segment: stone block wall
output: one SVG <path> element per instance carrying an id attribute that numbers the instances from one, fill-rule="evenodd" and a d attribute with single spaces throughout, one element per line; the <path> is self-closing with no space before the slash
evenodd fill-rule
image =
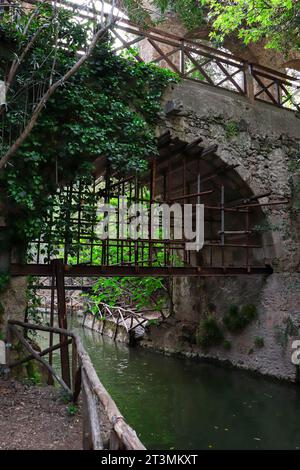
<path id="1" fill-rule="evenodd" d="M 107 336 L 110 338 L 122 343 L 129 344 L 130 342 L 130 335 L 127 331 L 124 326 L 120 324 L 117 326 L 115 322 L 108 319 L 103 320 L 95 319 L 94 315 L 88 313 L 83 320 L 83 326 L 102 335 Z"/>

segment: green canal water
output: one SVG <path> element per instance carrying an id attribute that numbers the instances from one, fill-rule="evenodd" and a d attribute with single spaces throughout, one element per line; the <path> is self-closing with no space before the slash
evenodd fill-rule
<path id="1" fill-rule="evenodd" d="M 136 431 L 145 446 L 149 449 L 191 449 L 195 450 L 208 449 L 300 449 L 300 386 L 282 383 L 236 370 L 176 357 L 169 357 L 138 348 L 130 348 L 86 329 L 76 327 L 91 358 L 95 368 L 102 382 L 116 402 L 120 410 L 128 422 Z"/>

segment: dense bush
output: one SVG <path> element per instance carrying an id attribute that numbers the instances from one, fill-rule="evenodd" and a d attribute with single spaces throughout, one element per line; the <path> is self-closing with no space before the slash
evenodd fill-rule
<path id="1" fill-rule="evenodd" d="M 223 340 L 223 333 L 216 319 L 211 315 L 201 321 L 198 327 L 196 335 L 196 341 L 198 345 L 205 348 L 216 345 L 220 344 Z"/>
<path id="2" fill-rule="evenodd" d="M 223 348 L 226 350 L 230 350 L 232 346 L 231 342 L 228 340 L 224 340 L 223 344 Z"/>
<path id="3" fill-rule="evenodd" d="M 223 321 L 224 324 L 229 331 L 234 332 L 239 331 L 243 329 L 250 323 L 257 318 L 257 311 L 256 306 L 252 304 L 244 305 L 240 308 L 235 304 L 230 305 L 228 313 L 224 316 Z"/>
<path id="4" fill-rule="evenodd" d="M 99 156 L 107 157 L 113 171 L 122 175 L 141 173 L 147 169 L 149 159 L 157 155 L 157 145 L 155 131 L 161 109 L 160 99 L 167 85 L 177 80 L 174 74 L 155 65 L 139 62 L 129 53 L 124 57 L 113 52 L 113 44 L 109 35 L 100 41 L 91 56 L 68 81 L 63 84 L 48 101 L 36 124 L 14 156 L 13 164 L 7 165 L 0 174 L 0 204 L 4 207 L 3 215 L 9 230 L 8 236 L 11 244 L 22 247 L 31 239 L 38 238 L 41 229 L 45 234 L 47 217 L 55 204 L 58 189 L 71 181 L 89 187 L 94 164 Z M 90 25 L 78 24 L 75 13 L 59 8 L 57 20 L 52 22 L 53 6 L 41 2 L 39 6 L 39 14 L 34 21 L 30 21 L 31 11 L 23 13 L 16 23 L 9 14 L 2 15 L 0 29 L 1 39 L 11 45 L 12 59 L 20 56 L 29 40 L 43 27 L 43 29 L 19 66 L 18 73 L 7 94 L 7 107 L 3 108 L 0 147 L 0 159 L 5 155 L 12 143 L 16 141 L 42 95 L 42 86 L 63 76 L 78 61 L 78 50 L 84 50 L 91 34 Z M 0 76 L 5 76 L 9 61 L 0 55 Z M 61 216 L 61 222 L 55 231 L 65 233 L 65 219 Z M 55 47 L 58 33 L 61 42 L 69 47 Z M 53 59 L 53 50 L 56 50 L 56 60 Z"/>
<path id="5" fill-rule="evenodd" d="M 264 341 L 265 340 L 261 337 L 256 337 L 254 341 L 254 344 L 256 348 L 263 348 L 265 344 Z"/>

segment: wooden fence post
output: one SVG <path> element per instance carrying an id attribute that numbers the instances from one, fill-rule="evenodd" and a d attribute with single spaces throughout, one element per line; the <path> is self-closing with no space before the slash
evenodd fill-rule
<path id="1" fill-rule="evenodd" d="M 55 260 L 56 283 L 57 291 L 57 298 L 58 320 L 59 328 L 67 330 L 67 321 L 66 306 L 65 295 L 64 272 L 64 265 L 62 260 Z M 69 351 L 68 345 L 64 345 L 61 349 L 61 359 L 62 377 L 65 383 L 71 388 L 70 370 Z M 65 343 L 67 339 L 66 335 L 60 334 L 60 342 Z"/>
<path id="2" fill-rule="evenodd" d="M 246 62 L 244 65 L 245 86 L 245 91 L 246 95 L 251 103 L 255 103 L 254 81 L 252 71 L 253 65 Z"/>
<path id="3" fill-rule="evenodd" d="M 82 373 L 82 381 L 83 403 L 83 450 L 103 450 L 103 445 L 101 433 L 101 427 L 98 410 L 97 409 L 97 400 L 88 382 L 85 370 L 83 368 Z"/>
<path id="4" fill-rule="evenodd" d="M 11 325 L 7 325 L 6 335 L 5 342 L 5 349 L 6 359 L 5 357 L 6 363 L 5 367 L 6 371 L 6 376 L 9 377 L 10 375 L 11 352 L 12 344 L 12 334 L 10 326 Z"/>

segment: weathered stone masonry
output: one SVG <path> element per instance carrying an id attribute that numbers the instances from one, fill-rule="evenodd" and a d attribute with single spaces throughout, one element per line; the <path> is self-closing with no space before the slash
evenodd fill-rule
<path id="1" fill-rule="evenodd" d="M 185 81 L 168 92 L 164 101 L 179 100 L 184 105 L 178 115 L 165 116 L 166 127 L 183 140 L 191 141 L 199 136 L 203 137 L 204 145 L 218 144 L 218 157 L 224 162 L 232 165 L 239 164 L 236 171 L 255 195 L 271 192 L 270 196 L 259 200 L 264 203 L 283 198 L 291 200 L 288 205 L 263 208 L 267 227 L 263 227 L 264 261 L 270 263 L 275 273 L 267 277 L 255 276 L 232 278 L 212 278 L 206 279 L 186 278 L 174 280 L 174 315 L 166 325 L 153 328 L 143 344 L 148 347 L 193 356 L 205 357 L 229 362 L 239 367 L 293 381 L 298 381 L 297 367 L 291 363 L 292 343 L 296 336 L 300 338 L 300 246 L 299 188 L 300 180 L 299 164 L 300 146 L 300 119 L 292 112 L 259 102 L 251 103 L 244 97 L 218 89 Z M 256 304 L 259 318 L 239 334 L 225 333 L 232 346 L 230 350 L 226 350 L 221 346 L 204 351 L 195 345 L 195 332 L 200 320 L 206 315 L 210 304 L 215 304 L 215 316 L 221 321 L 230 304 L 243 305 Z M 255 338 L 263 338 L 264 348 L 255 347 Z"/>

